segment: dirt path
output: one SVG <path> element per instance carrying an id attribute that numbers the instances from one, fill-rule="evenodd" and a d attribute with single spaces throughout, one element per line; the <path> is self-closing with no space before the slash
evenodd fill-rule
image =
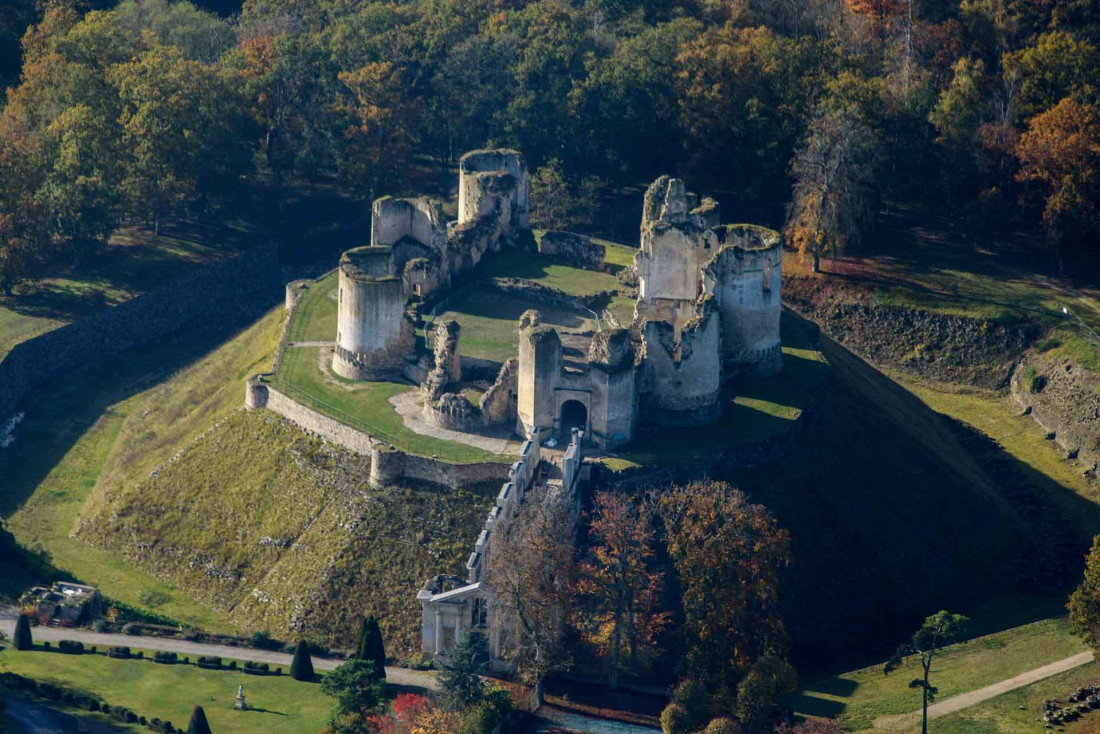
<path id="1" fill-rule="evenodd" d="M 108 646 L 127 646 L 138 649 L 167 651 L 196 656 L 211 655 L 236 660 L 261 662 L 289 667 L 292 656 L 285 653 L 149 636 L 97 633 L 84 630 L 36 627 L 31 630 L 35 643 L 46 641 L 54 643 L 64 639 L 79 641 L 87 645 Z M 417 671 L 400 668 L 386 667 L 387 682 L 403 688 L 425 690 L 438 690 L 438 685 L 434 674 L 424 671 Z M 11 636 L 14 631 L 14 616 L 5 609 L 0 615 L 0 630 Z M 314 668 L 321 671 L 331 670 L 345 661 L 313 657 Z"/>
<path id="2" fill-rule="evenodd" d="M 1032 670 L 989 686 L 945 699 L 930 706 L 928 712 L 930 720 L 959 711 L 1008 692 L 1084 665 L 1093 660 L 1093 652 L 1084 652 Z M 921 712 L 918 710 L 907 714 L 880 717 L 874 720 L 874 727 L 878 729 L 895 730 L 904 729 L 911 725 L 919 724 Z"/>

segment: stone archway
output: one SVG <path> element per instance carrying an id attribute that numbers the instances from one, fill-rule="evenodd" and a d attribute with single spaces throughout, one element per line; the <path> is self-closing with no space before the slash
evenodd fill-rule
<path id="1" fill-rule="evenodd" d="M 563 402 L 560 407 L 558 424 L 559 430 L 559 440 L 567 443 L 570 439 L 573 428 L 579 428 L 586 436 L 588 427 L 588 408 L 584 403 L 578 400 L 571 399 Z"/>

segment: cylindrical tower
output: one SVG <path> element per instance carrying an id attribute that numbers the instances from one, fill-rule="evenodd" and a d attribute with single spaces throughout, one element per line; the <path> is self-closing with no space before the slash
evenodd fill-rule
<path id="1" fill-rule="evenodd" d="M 339 268 L 338 317 L 336 347 L 332 369 L 342 377 L 359 380 L 389 379 L 400 375 L 404 356 L 413 354 L 415 345 L 414 331 L 406 313 L 403 282 L 396 274 L 393 248 L 387 246 L 357 248 L 343 253 Z"/>
<path id="2" fill-rule="evenodd" d="M 704 269 L 703 278 L 704 293 L 714 296 L 721 314 L 723 331 L 722 346 L 724 368 L 727 377 L 741 372 L 764 376 L 776 374 L 782 367 L 781 339 L 780 334 L 782 258 L 781 238 L 775 230 L 753 225 L 722 225 L 712 230 L 719 252 Z"/>

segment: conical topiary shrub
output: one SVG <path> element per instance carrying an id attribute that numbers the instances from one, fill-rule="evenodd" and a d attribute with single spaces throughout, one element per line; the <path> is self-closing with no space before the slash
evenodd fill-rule
<path id="1" fill-rule="evenodd" d="M 373 616 L 369 616 L 363 621 L 360 633 L 355 658 L 373 663 L 378 677 L 384 679 L 386 674 L 384 668 L 386 659 L 383 640 L 377 620 Z"/>
<path id="2" fill-rule="evenodd" d="M 312 681 L 314 677 L 314 669 L 312 663 L 308 645 L 304 640 L 299 640 L 294 652 L 290 668 L 290 674 L 293 679 L 300 681 Z"/>
<path id="3" fill-rule="evenodd" d="M 212 734 L 211 730 L 206 718 L 204 710 L 201 706 L 195 706 L 192 713 L 187 731 L 187 734 Z"/>
<path id="4" fill-rule="evenodd" d="M 23 651 L 33 649 L 33 640 L 30 627 L 30 619 L 25 615 L 20 614 L 17 620 L 14 632 L 13 643 L 15 649 Z"/>

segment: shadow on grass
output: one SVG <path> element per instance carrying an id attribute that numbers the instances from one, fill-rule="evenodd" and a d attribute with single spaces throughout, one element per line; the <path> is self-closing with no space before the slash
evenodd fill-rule
<path id="1" fill-rule="evenodd" d="M 253 322 L 255 318 L 240 318 L 219 323 L 192 323 L 182 329 L 133 349 L 110 356 L 35 389 L 24 398 L 20 406 L 26 413 L 26 418 L 17 428 L 14 444 L 0 453 L 0 516 L 7 517 L 19 509 L 89 428 L 103 417 L 112 413 L 112 406 L 152 386 L 214 350 Z M 76 581 L 81 580 L 50 566 L 48 554 L 33 550 L 38 568 L 26 569 L 35 576 Z M 96 474 L 85 478 L 89 487 L 94 484 L 100 467 L 95 467 Z"/>

